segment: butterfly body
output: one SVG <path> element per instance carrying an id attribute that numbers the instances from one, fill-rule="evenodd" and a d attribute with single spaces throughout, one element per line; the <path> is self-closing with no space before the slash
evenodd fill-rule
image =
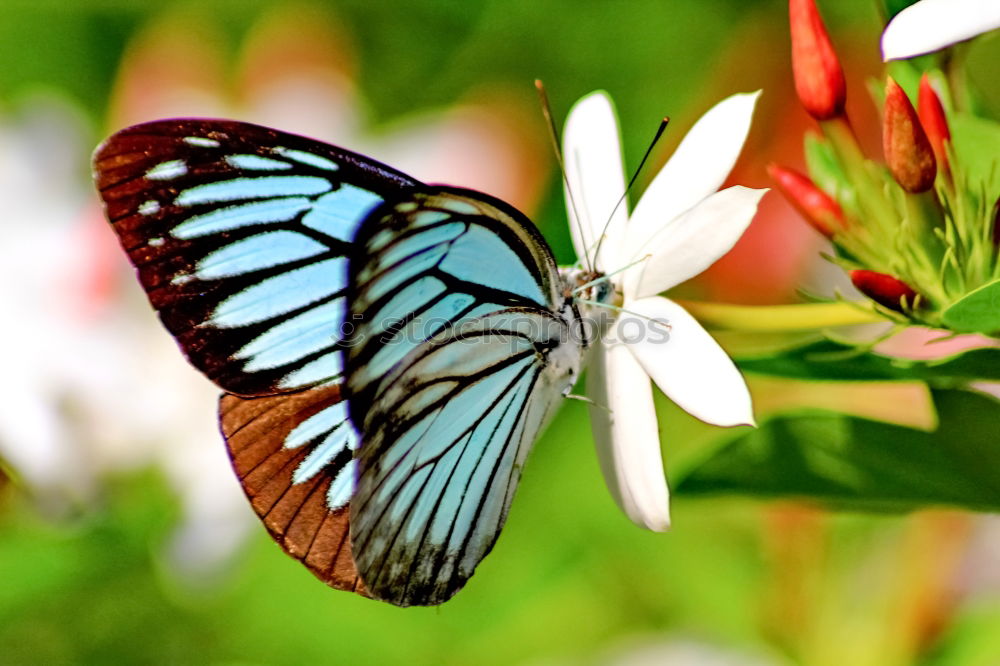
<path id="1" fill-rule="evenodd" d="M 274 538 L 325 582 L 401 605 L 442 603 L 459 590 L 497 540 L 532 443 L 578 378 L 588 349 L 603 329 L 585 321 L 595 306 L 615 299 L 600 279 L 582 287 L 578 272 L 560 273 L 548 247 L 531 222 L 514 208 L 481 192 L 424 184 L 367 158 L 304 138 L 234 121 L 178 120 L 143 124 L 115 134 L 95 154 L 95 177 L 109 216 L 152 304 L 193 365 L 225 390 L 219 416 L 235 470 L 253 506 Z"/>

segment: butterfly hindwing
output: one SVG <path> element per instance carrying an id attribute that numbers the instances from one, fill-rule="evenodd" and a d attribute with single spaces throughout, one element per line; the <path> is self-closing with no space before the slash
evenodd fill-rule
<path id="1" fill-rule="evenodd" d="M 351 318 L 357 325 L 347 359 L 351 420 L 365 435 L 357 455 L 359 480 L 351 506 L 352 541 L 358 569 L 370 595 L 401 605 L 441 604 L 459 590 L 492 547 L 505 520 L 526 454 L 575 372 L 554 361 L 553 352 L 566 344 L 567 320 L 559 308 L 558 278 L 553 257 L 530 222 L 522 214 L 484 195 L 455 189 L 420 192 L 372 214 L 359 232 L 357 261 L 351 262 Z"/>
<path id="2" fill-rule="evenodd" d="M 274 539 L 292 556 L 299 560 L 319 578 L 334 588 L 364 593 L 364 587 L 357 574 L 350 548 L 348 502 L 354 482 L 354 463 L 351 455 L 356 439 L 337 385 L 325 385 L 296 393 L 247 399 L 227 393 L 220 400 L 220 423 L 234 469 L 252 506 Z"/>
<path id="3" fill-rule="evenodd" d="M 263 127 L 234 121 L 185 119 L 152 122 L 122 130 L 99 147 L 94 158 L 95 178 L 110 220 L 133 264 L 152 304 L 191 362 L 227 392 L 248 396 L 296 390 L 334 379 L 342 372 L 342 357 L 337 348 L 346 309 L 347 254 L 359 224 L 372 209 L 418 182 L 380 163 L 326 144 Z"/>

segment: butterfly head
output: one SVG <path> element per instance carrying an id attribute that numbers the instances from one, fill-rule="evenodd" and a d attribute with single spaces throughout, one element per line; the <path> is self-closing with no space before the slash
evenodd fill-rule
<path id="1" fill-rule="evenodd" d="M 616 316 L 623 302 L 623 296 L 618 286 L 609 276 L 597 271 L 573 268 L 574 269 L 562 269 L 563 293 L 567 305 L 575 310 L 586 332 L 586 345 L 588 346 L 606 333 Z"/>

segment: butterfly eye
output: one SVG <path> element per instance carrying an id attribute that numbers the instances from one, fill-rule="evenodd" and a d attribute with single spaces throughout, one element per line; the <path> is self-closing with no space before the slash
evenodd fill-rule
<path id="1" fill-rule="evenodd" d="M 602 303 L 607 300 L 610 294 L 610 286 L 607 281 L 603 281 L 596 284 L 595 295 L 595 300 Z"/>

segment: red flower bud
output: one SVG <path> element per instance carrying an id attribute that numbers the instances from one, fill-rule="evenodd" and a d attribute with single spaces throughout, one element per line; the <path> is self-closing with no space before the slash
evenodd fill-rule
<path id="1" fill-rule="evenodd" d="M 884 113 L 883 144 L 886 161 L 894 178 L 907 192 L 916 193 L 927 191 L 933 186 L 936 173 L 936 165 L 933 151 L 930 142 L 910 101 L 904 92 L 893 79 L 889 78 L 887 82 Z"/>
<path id="2" fill-rule="evenodd" d="M 846 97 L 846 87 L 843 71 L 815 4 L 814 0 L 789 0 L 789 13 L 792 48 L 792 65 L 797 95 L 808 113 L 818 120 L 826 120 L 843 114 Z"/>
<path id="3" fill-rule="evenodd" d="M 947 171 L 948 165 L 945 142 L 950 141 L 950 132 L 942 104 L 936 92 L 931 85 L 926 72 L 921 79 L 918 96 L 918 113 L 921 124 L 930 142 L 935 156 L 943 171 Z"/>
<path id="4" fill-rule="evenodd" d="M 860 269 L 848 271 L 850 278 L 855 287 L 865 295 L 879 304 L 889 309 L 902 313 L 904 312 L 904 302 L 906 308 L 913 308 L 917 297 L 917 292 L 904 282 L 889 275 L 873 271 Z"/>
<path id="5" fill-rule="evenodd" d="M 845 230 L 847 226 L 842 210 L 838 203 L 818 187 L 806 176 L 796 171 L 774 164 L 767 166 L 768 173 L 775 182 L 778 188 L 796 209 L 815 229 L 828 238 L 832 238 L 835 234 Z"/>

